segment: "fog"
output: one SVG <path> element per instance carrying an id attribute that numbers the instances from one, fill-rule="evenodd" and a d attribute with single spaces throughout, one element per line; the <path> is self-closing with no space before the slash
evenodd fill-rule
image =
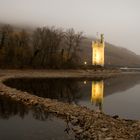
<path id="1" fill-rule="evenodd" d="M 97 32 L 105 34 L 105 40 L 113 44 L 127 48 L 139 54 L 140 54 L 140 43 L 139 39 L 140 31 L 140 0 L 0 0 L 0 23 L 7 23 L 17 25 L 41 26 L 53 26 L 65 28 L 70 28 L 72 27 L 78 31 L 83 31 L 85 35 L 92 36 L 90 37 L 95 37 Z"/>

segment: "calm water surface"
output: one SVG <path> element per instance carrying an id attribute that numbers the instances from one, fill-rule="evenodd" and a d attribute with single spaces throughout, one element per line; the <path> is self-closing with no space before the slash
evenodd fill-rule
<path id="1" fill-rule="evenodd" d="M 112 115 L 118 115 L 123 118 L 130 119 L 140 119 L 140 108 L 139 110 L 140 102 L 140 76 L 135 74 L 131 75 L 125 75 L 114 78 L 104 80 L 100 79 L 99 80 L 91 79 L 93 80 L 85 79 L 75 79 L 71 78 L 67 79 L 66 78 L 56 79 L 34 78 L 15 79 L 11 79 L 5 82 L 5 84 L 14 88 L 20 89 L 21 90 L 30 92 L 32 94 L 46 98 L 57 99 L 60 101 L 67 102 L 80 105 L 82 106 L 86 106 L 91 109 L 98 110 L 100 110 L 107 114 Z"/>
<path id="2" fill-rule="evenodd" d="M 5 97 L 1 96 L 0 97 L 0 140 L 73 140 L 74 138 L 74 136 L 70 130 L 68 135 L 64 130 L 67 128 L 68 125 L 63 121 L 45 112 L 43 112 L 38 108 L 30 109 L 21 104 L 11 100 Z"/>

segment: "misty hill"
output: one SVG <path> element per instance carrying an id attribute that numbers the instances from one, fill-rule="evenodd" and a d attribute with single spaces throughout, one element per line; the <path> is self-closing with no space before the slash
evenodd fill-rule
<path id="1" fill-rule="evenodd" d="M 125 48 L 116 46 L 106 42 L 105 45 L 105 65 L 108 66 L 121 66 L 125 67 L 123 66 L 134 67 L 140 67 L 140 56 L 135 54 L 135 53 Z M 87 38 L 84 40 L 83 41 L 81 45 L 81 48 L 82 50 L 80 54 L 81 56 L 81 60 L 82 62 L 87 61 L 89 65 L 90 63 L 91 65 L 91 56 L 92 58 L 91 53 L 92 49 L 91 46 L 91 42 L 95 39 Z"/>
<path id="2" fill-rule="evenodd" d="M 105 47 L 105 65 L 108 66 L 121 66 L 126 67 L 124 66 L 133 67 L 140 67 L 140 56 L 135 54 L 135 53 L 125 48 L 117 46 L 114 45 L 106 42 Z M 92 50 L 91 45 L 92 41 L 96 39 L 95 38 L 91 38 L 89 37 L 85 39 L 84 39 L 81 44 L 81 49 L 80 56 L 82 65 L 84 61 L 87 61 L 89 65 L 90 63 L 91 65 L 91 56 L 92 58 L 91 54 Z M 12 26 L 15 31 L 19 31 L 24 28 L 27 32 L 32 33 L 34 29 L 32 26 L 32 28 L 28 26 L 27 27 L 25 26 L 20 26 L 14 25 Z M 1 27 L 6 24 L 3 23 L 0 23 L 0 27 Z"/>

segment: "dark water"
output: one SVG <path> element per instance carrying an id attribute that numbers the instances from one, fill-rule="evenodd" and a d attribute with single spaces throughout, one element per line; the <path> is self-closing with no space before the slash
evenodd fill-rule
<path id="1" fill-rule="evenodd" d="M 72 131 L 69 131 L 69 135 L 64 131 L 68 126 L 65 122 L 61 120 L 46 112 L 44 112 L 40 109 L 38 108 L 30 109 L 21 104 L 11 100 L 10 99 L 3 96 L 0 96 L 0 140 L 70 140 L 74 139 L 74 134 L 73 136 Z"/>
<path id="2" fill-rule="evenodd" d="M 104 80 L 100 79 L 97 80 L 93 79 L 92 80 L 86 79 L 75 79 L 71 78 L 67 79 L 66 78 L 60 79 L 55 79 L 35 78 L 13 79 L 11 79 L 5 82 L 5 84 L 14 88 L 20 89 L 21 90 L 30 92 L 32 94 L 46 98 L 57 99 L 60 101 L 72 103 L 84 106 L 86 106 L 91 109 L 101 110 L 102 111 L 107 114 L 112 115 L 118 115 L 123 118 L 130 119 L 140 119 L 140 108 L 139 110 L 140 102 L 140 75 L 132 74 L 134 75 L 126 75 Z"/>

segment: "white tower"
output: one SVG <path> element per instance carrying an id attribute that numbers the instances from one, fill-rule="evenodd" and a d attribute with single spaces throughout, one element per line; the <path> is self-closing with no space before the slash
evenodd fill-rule
<path id="1" fill-rule="evenodd" d="M 104 36 L 102 33 L 101 36 L 100 40 L 97 39 L 96 41 L 92 42 L 92 65 L 97 65 L 104 66 L 104 51 L 105 45 L 104 40 Z"/>

